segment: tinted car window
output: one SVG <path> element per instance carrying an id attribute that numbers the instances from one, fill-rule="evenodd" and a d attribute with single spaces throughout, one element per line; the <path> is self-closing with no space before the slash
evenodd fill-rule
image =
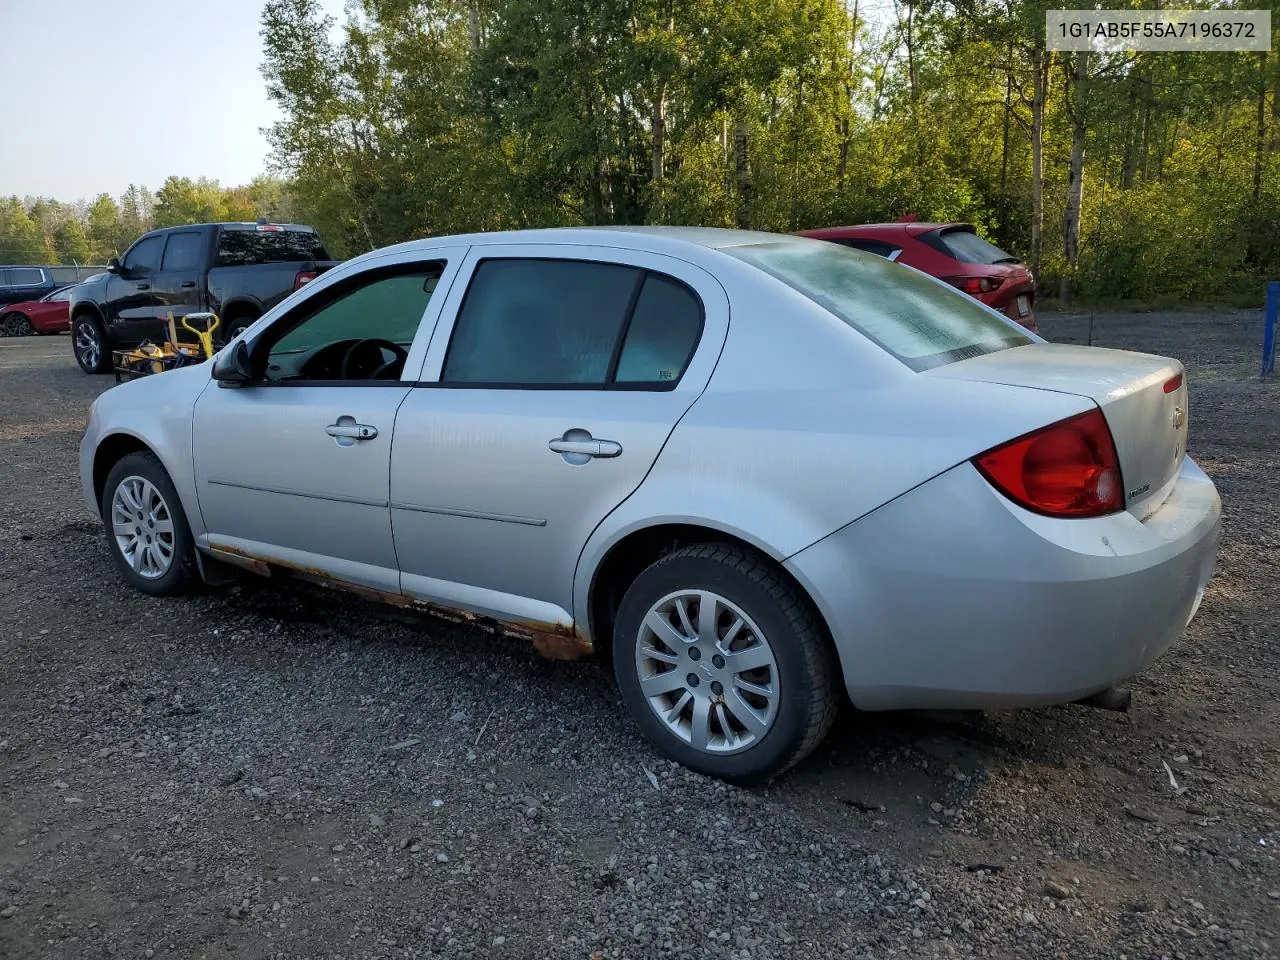
<path id="1" fill-rule="evenodd" d="M 165 238 L 161 236 L 147 237 L 139 242 L 125 255 L 124 266 L 131 274 L 144 274 L 154 272 L 158 267 Z"/>
<path id="2" fill-rule="evenodd" d="M 589 262 L 527 259 L 490 259 L 478 264 L 457 318 L 442 376 L 444 382 L 502 385 L 593 385 L 603 387 L 641 272 L 633 267 Z"/>
<path id="3" fill-rule="evenodd" d="M 962 229 L 954 229 L 941 232 L 938 236 L 939 241 L 948 253 L 958 261 L 965 263 L 990 264 L 1005 262 L 1017 262 L 1017 259 L 980 237 L 974 232 Z"/>
<path id="4" fill-rule="evenodd" d="M 44 283 L 44 276 L 42 270 L 35 268 L 7 268 L 7 283 L 15 286 L 38 285 Z"/>
<path id="5" fill-rule="evenodd" d="M 42 299 L 47 302 L 64 302 L 69 301 L 72 293 L 72 287 L 68 286 L 47 295 Z"/>
<path id="6" fill-rule="evenodd" d="M 898 248 L 891 244 L 879 241 L 851 238 L 839 238 L 833 242 L 886 258 Z"/>
<path id="7" fill-rule="evenodd" d="M 858 256 L 841 246 L 827 243 L 786 242 L 750 244 L 728 248 L 724 251 L 754 265 L 814 301 L 916 371 L 1034 341 L 970 296 L 913 270 L 907 270 L 883 260 Z"/>
<path id="8" fill-rule="evenodd" d="M 650 272 L 646 277 L 625 337 L 614 381 L 621 383 L 648 383 L 673 385 L 679 379 L 695 348 L 701 332 L 703 315 L 700 302 L 688 287 L 677 281 Z"/>
<path id="9" fill-rule="evenodd" d="M 276 379 L 272 373 L 297 369 L 296 357 L 310 355 L 319 348 L 340 342 L 367 339 L 389 340 L 407 349 L 411 344 L 444 265 L 433 263 L 413 272 L 380 277 L 356 288 L 321 306 L 276 341 L 268 354 L 268 379 Z"/>
<path id="10" fill-rule="evenodd" d="M 268 231 L 252 230 L 224 230 L 219 235 L 215 266 L 229 266 L 330 259 L 317 234 L 309 231 L 287 230 Z"/>
<path id="11" fill-rule="evenodd" d="M 164 251 L 162 269 L 166 271 L 188 271 L 197 269 L 200 264 L 203 245 L 203 235 L 198 232 L 183 232 L 169 235 Z"/>

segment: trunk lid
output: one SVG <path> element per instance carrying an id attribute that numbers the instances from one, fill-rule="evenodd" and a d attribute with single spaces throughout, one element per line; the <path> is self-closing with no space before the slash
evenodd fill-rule
<path id="1" fill-rule="evenodd" d="M 1163 503 L 1173 486 L 1186 451 L 1188 411 L 1184 366 L 1177 360 L 1149 354 L 1074 345 L 1039 343 L 1003 350 L 928 370 L 922 375 L 1002 384 L 1071 394 L 1093 399 L 1103 412 L 1115 442 L 1124 485 L 1126 509 L 1143 521 Z"/>

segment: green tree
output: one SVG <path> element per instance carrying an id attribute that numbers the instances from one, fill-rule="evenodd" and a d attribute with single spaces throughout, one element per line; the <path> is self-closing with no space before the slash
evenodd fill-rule
<path id="1" fill-rule="evenodd" d="M 113 198 L 104 192 L 96 198 L 89 208 L 87 215 L 87 234 L 92 259 L 100 263 L 105 263 L 108 258 L 120 255 L 124 248 L 121 244 L 122 228 L 120 210 Z"/>
<path id="2" fill-rule="evenodd" d="M 14 197 L 6 201 L 0 201 L 0 262 L 43 264 L 51 262 L 53 254 L 49 241 L 18 199 Z"/>
<path id="3" fill-rule="evenodd" d="M 89 242 L 83 227 L 78 220 L 69 217 L 54 232 L 54 246 L 59 262 L 66 264 L 74 263 L 81 264 L 89 262 L 91 255 Z"/>

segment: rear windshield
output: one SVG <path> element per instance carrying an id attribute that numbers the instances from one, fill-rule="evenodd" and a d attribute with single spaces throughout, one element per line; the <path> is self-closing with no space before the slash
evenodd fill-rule
<path id="1" fill-rule="evenodd" d="M 319 238 L 314 232 L 294 230 L 262 231 L 261 230 L 224 230 L 220 233 L 215 266 L 237 266 L 270 263 L 321 260 L 329 260 L 328 255 Z"/>
<path id="2" fill-rule="evenodd" d="M 938 240 L 946 250 L 958 261 L 965 263 L 984 264 L 988 265 L 1005 262 L 1012 263 L 1018 262 L 1016 258 L 990 243 L 970 230 L 962 229 L 953 229 L 939 233 Z"/>
<path id="3" fill-rule="evenodd" d="M 816 241 L 812 244 L 795 242 L 751 244 L 727 248 L 723 251 L 755 266 L 808 297 L 916 371 L 1033 342 L 1024 332 L 969 296 L 911 268 L 837 245 Z"/>

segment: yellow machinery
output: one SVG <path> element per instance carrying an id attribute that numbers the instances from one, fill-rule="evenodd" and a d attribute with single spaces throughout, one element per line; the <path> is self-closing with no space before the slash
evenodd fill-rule
<path id="1" fill-rule="evenodd" d="M 172 313 L 167 314 L 167 340 L 159 346 L 148 341 L 133 349 L 112 351 L 116 383 L 180 367 L 203 362 L 211 357 L 215 351 L 212 335 L 221 322 L 215 313 L 188 313 L 181 317 L 180 325 Z M 195 339 L 183 339 L 179 337 L 179 329 L 192 334 Z M 202 322 L 202 327 L 192 326 L 192 321 Z"/>

